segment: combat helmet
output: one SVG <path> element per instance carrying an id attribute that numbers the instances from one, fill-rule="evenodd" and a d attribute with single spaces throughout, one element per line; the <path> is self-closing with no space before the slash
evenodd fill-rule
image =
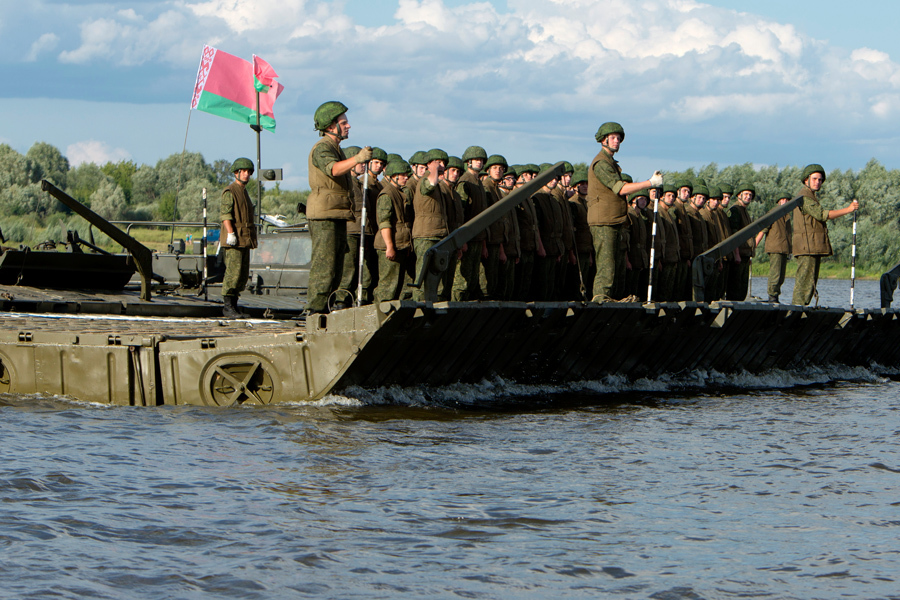
<path id="1" fill-rule="evenodd" d="M 350 146 L 342 148 L 346 157 L 349 158 L 355 157 L 360 151 L 362 147 L 356 146 Z"/>
<path id="2" fill-rule="evenodd" d="M 425 152 L 420 150 L 413 153 L 409 160 L 409 164 L 413 166 L 418 165 L 423 165 L 426 163 L 425 158 Z"/>
<path id="3" fill-rule="evenodd" d="M 740 195 L 744 191 L 751 191 L 755 199 L 756 193 L 755 186 L 750 183 L 743 183 L 736 187 L 736 195 Z"/>
<path id="4" fill-rule="evenodd" d="M 458 169 L 461 171 L 465 171 L 465 167 L 462 160 L 458 157 L 454 156 L 450 156 L 447 163 L 447 169 L 454 168 Z"/>
<path id="5" fill-rule="evenodd" d="M 574 174 L 575 169 L 571 162 L 566 161 L 563 161 L 564 168 L 563 173 L 564 174 Z"/>
<path id="6" fill-rule="evenodd" d="M 622 136 L 622 140 L 624 141 L 625 135 L 624 129 L 619 123 L 613 122 L 606 122 L 600 126 L 595 136 L 596 141 L 602 143 L 607 136 L 613 133 L 618 133 Z"/>
<path id="7" fill-rule="evenodd" d="M 508 166 L 506 159 L 502 155 L 496 154 L 488 157 L 484 168 L 486 170 L 495 165 L 502 165 L 505 170 Z"/>
<path id="8" fill-rule="evenodd" d="M 341 114 L 347 113 L 348 109 L 344 104 L 338 101 L 329 101 L 324 103 L 316 109 L 314 116 L 315 129 L 323 133 Z"/>
<path id="9" fill-rule="evenodd" d="M 388 155 L 385 150 L 377 147 L 372 147 L 372 160 L 379 160 L 385 163 L 389 162 L 388 161 Z"/>
<path id="10" fill-rule="evenodd" d="M 425 164 L 426 164 L 435 160 L 442 160 L 446 164 L 449 160 L 449 155 L 444 151 L 440 149 L 435 148 L 430 150 L 425 154 L 423 159 Z"/>
<path id="11" fill-rule="evenodd" d="M 231 170 L 232 173 L 245 169 L 250 171 L 251 175 L 254 173 L 255 169 L 253 163 L 250 159 L 245 157 L 242 157 L 235 160 L 232 165 Z"/>
<path id="12" fill-rule="evenodd" d="M 462 160 L 464 163 L 474 159 L 481 159 L 486 161 L 488 158 L 485 149 L 479 146 L 469 146 L 464 152 L 462 156 Z"/>
<path id="13" fill-rule="evenodd" d="M 587 173 L 586 169 L 578 169 L 574 171 L 570 184 L 573 186 L 576 186 L 581 183 L 587 183 Z"/>
<path id="14" fill-rule="evenodd" d="M 820 173 L 823 177 L 823 181 L 825 180 L 826 176 L 824 169 L 820 164 L 809 164 L 802 170 L 800 178 L 802 182 L 806 182 L 810 175 L 816 173 Z"/>
<path id="15" fill-rule="evenodd" d="M 407 174 L 407 175 L 411 174 L 411 168 L 408 162 L 402 159 L 400 159 L 389 162 L 385 168 L 384 172 L 387 177 L 392 177 L 398 175 Z"/>

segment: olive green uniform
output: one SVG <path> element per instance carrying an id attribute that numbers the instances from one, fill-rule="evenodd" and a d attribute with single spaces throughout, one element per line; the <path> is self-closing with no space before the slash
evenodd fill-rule
<path id="1" fill-rule="evenodd" d="M 532 199 L 528 198 L 517 205 L 513 212 L 515 213 L 520 236 L 520 251 L 519 262 L 515 266 L 515 280 L 512 300 L 525 301 L 531 300 L 531 293 L 533 282 L 533 274 L 540 235 L 535 207 Z"/>
<path id="2" fill-rule="evenodd" d="M 675 290 L 676 278 L 681 260 L 678 225 L 673 214 L 675 206 L 671 207 L 660 201 L 659 208 L 658 230 L 662 231 L 664 239 L 662 254 L 662 268 L 658 286 L 659 290 L 658 300 L 669 301 L 677 300 Z"/>
<path id="3" fill-rule="evenodd" d="M 339 287 L 343 268 L 343 260 L 347 245 L 347 221 L 352 221 L 354 217 L 351 208 L 351 185 L 352 177 L 349 172 L 337 177 L 332 175 L 333 164 L 347 159 L 338 143 L 329 135 L 325 135 L 312 147 L 308 162 L 309 179 L 311 191 L 307 200 L 307 216 L 312 245 L 312 251 L 307 298 L 307 309 L 313 312 L 325 312 L 330 295 Z"/>
<path id="4" fill-rule="evenodd" d="M 379 275 L 378 285 L 374 292 L 374 301 L 379 302 L 401 299 L 404 282 L 412 279 L 414 262 L 411 252 L 411 229 L 413 221 L 412 204 L 403 190 L 397 188 L 389 179 L 385 179 L 376 204 L 376 218 L 379 230 L 374 239 L 374 246 L 378 255 Z M 395 260 L 389 260 L 386 253 L 387 245 L 384 239 L 385 230 L 387 230 L 395 249 Z"/>
<path id="5" fill-rule="evenodd" d="M 487 236 L 487 232 L 481 231 L 467 244 L 467 249 L 457 263 L 456 272 L 454 277 L 452 297 L 452 301 L 480 300 L 482 296 L 479 280 L 479 274 L 483 247 Z M 468 222 L 484 211 L 487 205 L 485 190 L 477 175 L 467 169 L 457 182 L 456 189 L 463 206 L 464 222 Z"/>
<path id="6" fill-rule="evenodd" d="M 425 252 L 449 234 L 449 223 L 448 208 L 452 206 L 452 201 L 446 197 L 445 190 L 440 181 L 435 186 L 430 182 L 427 171 L 417 184 L 413 201 L 414 218 L 412 230 L 412 237 L 416 258 L 415 276 L 418 277 L 424 267 Z M 420 302 L 425 299 L 424 281 L 422 286 L 413 290 L 413 299 Z"/>
<path id="7" fill-rule="evenodd" d="M 616 264 L 624 258 L 620 246 L 620 237 L 626 222 L 627 206 L 626 199 L 619 194 L 626 182 L 621 178 L 621 168 L 604 147 L 594 158 L 588 171 L 588 190 L 587 197 L 588 219 L 594 244 L 596 273 L 592 292 L 602 301 L 612 300 L 615 285 Z"/>
<path id="8" fill-rule="evenodd" d="M 641 210 L 634 207 L 629 207 L 627 216 L 629 226 L 627 255 L 631 269 L 626 271 L 625 282 L 625 295 L 635 295 L 640 296 L 642 292 L 641 285 L 645 271 L 649 268 L 649 240 L 646 217 Z M 646 288 L 643 291 L 645 295 Z"/>
<path id="9" fill-rule="evenodd" d="M 238 244 L 234 246 L 222 246 L 226 268 L 222 288 L 222 297 L 238 296 L 246 285 L 249 275 L 250 250 L 257 247 L 257 230 L 255 220 L 253 204 L 246 190 L 245 186 L 235 181 L 223 191 L 220 206 L 220 221 L 232 221 Z"/>
<path id="10" fill-rule="evenodd" d="M 575 297 L 566 297 L 566 291 L 565 284 L 570 265 L 570 256 L 575 252 L 574 227 L 571 212 L 566 194 L 561 184 L 559 184 L 551 190 L 551 195 L 560 205 L 562 209 L 561 214 L 563 220 L 562 227 L 562 232 L 563 252 L 556 271 L 555 294 L 554 300 L 571 300 Z"/>
<path id="11" fill-rule="evenodd" d="M 820 204 L 816 194 L 805 184 L 797 194 L 804 197 L 803 205 L 793 210 L 792 250 L 798 265 L 792 301 L 794 305 L 808 305 L 815 293 L 821 258 L 833 254 L 827 230 L 828 212 Z"/>
<path id="12" fill-rule="evenodd" d="M 680 247 L 680 261 L 675 275 L 674 292 L 674 300 L 688 300 L 692 298 L 691 262 L 693 258 L 693 249 L 692 228 L 686 213 L 686 203 L 677 198 L 674 204 L 670 210 L 674 215 L 678 230 L 678 235 Z"/>
<path id="13" fill-rule="evenodd" d="M 373 246 L 374 238 L 378 233 L 375 214 L 376 199 L 380 193 L 382 185 L 370 172 L 367 190 L 363 190 L 363 185 L 358 178 L 352 177 L 352 208 L 355 220 L 347 224 L 347 250 L 344 256 L 340 288 L 348 291 L 356 298 L 359 274 L 359 259 L 360 243 L 364 239 L 362 294 L 363 305 L 372 302 L 373 291 L 378 283 L 378 259 Z M 363 203 L 365 203 L 366 219 L 365 235 L 361 236 Z"/>
<path id="14" fill-rule="evenodd" d="M 593 256 L 593 241 L 587 219 L 586 197 L 576 194 L 569 199 L 569 207 L 571 211 L 575 232 L 575 246 L 577 258 L 577 269 L 571 269 L 567 284 L 569 297 L 589 301 L 593 296 L 592 290 L 594 273 Z M 584 298 L 581 297 L 581 289 L 583 283 L 584 289 Z"/>
<path id="15" fill-rule="evenodd" d="M 501 245 L 508 243 L 510 235 L 507 218 L 500 218 L 488 227 L 487 247 L 488 257 L 484 259 L 480 280 L 483 295 L 488 300 L 501 300 L 501 285 L 500 254 Z M 502 200 L 498 184 L 489 177 L 483 179 L 487 208 Z"/>
<path id="16" fill-rule="evenodd" d="M 731 301 L 742 301 L 746 299 L 748 291 L 751 262 L 755 249 L 755 239 L 751 237 L 739 247 L 740 263 L 732 264 L 729 274 L 728 288 L 726 294 L 727 299 Z M 729 210 L 729 223 L 732 230 L 736 232 L 747 226 L 752 222 L 745 206 L 738 202 Z"/>
<path id="17" fill-rule="evenodd" d="M 790 215 L 786 215 L 768 227 L 765 231 L 766 235 L 765 250 L 768 255 L 770 265 L 769 272 L 767 293 L 770 301 L 777 301 L 780 295 L 782 285 L 785 279 L 787 262 L 792 251 L 791 245 L 792 227 Z"/>
<path id="18" fill-rule="evenodd" d="M 532 197 L 536 213 L 539 232 L 546 255 L 542 257 L 536 257 L 532 283 L 532 299 L 538 301 L 549 301 L 554 299 L 555 294 L 556 272 L 564 247 L 562 239 L 563 232 L 562 208 L 547 190 L 544 188 Z"/>

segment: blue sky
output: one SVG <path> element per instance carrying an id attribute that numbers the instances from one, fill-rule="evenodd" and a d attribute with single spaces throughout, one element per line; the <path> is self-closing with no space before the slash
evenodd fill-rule
<path id="1" fill-rule="evenodd" d="M 249 59 L 254 52 L 272 63 L 286 89 L 276 104 L 277 133 L 263 135 L 263 164 L 285 167 L 286 187 L 306 188 L 306 156 L 315 140 L 311 114 L 322 101 L 338 98 L 350 107 L 351 137 L 348 143 L 377 145 L 408 157 L 414 150 L 440 147 L 455 155 L 475 143 L 514 162 L 588 161 L 598 150 L 592 135 L 603 121 L 619 120 L 628 132 L 619 159 L 627 172 L 644 179 L 652 170 L 741 163 L 792 165 L 820 162 L 828 168 L 860 168 L 873 156 L 890 168 L 900 168 L 900 43 L 893 29 L 900 18 L 900 3 L 883 1 L 840 3 L 835 1 L 627 0 L 416 0 L 324 2 L 313 0 L 138 0 L 126 2 L 33 0 L 5 3 L 0 14 L 0 109 L 5 115 L 0 141 L 24 153 L 36 140 L 55 144 L 74 162 L 128 159 L 150 164 L 182 149 L 189 115 L 188 106 L 203 44 Z M 186 146 L 210 159 L 255 156 L 255 137 L 248 127 L 203 113 L 192 113 Z"/>

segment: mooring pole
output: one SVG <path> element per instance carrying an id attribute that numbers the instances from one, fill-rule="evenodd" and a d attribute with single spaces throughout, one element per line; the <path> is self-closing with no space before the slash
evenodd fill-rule
<path id="1" fill-rule="evenodd" d="M 659 200 L 658 197 L 654 199 L 654 205 L 651 235 L 650 261 L 649 280 L 648 284 L 647 301 L 648 303 L 652 302 L 653 285 L 655 272 L 655 244 L 657 233 L 658 207 Z"/>
<path id="2" fill-rule="evenodd" d="M 364 256 L 365 248 L 365 232 L 367 215 L 366 206 L 366 200 L 369 176 L 369 163 L 365 162 L 365 172 L 363 184 L 362 199 L 361 227 L 360 238 L 358 275 L 357 298 L 356 307 L 362 306 L 363 282 Z"/>

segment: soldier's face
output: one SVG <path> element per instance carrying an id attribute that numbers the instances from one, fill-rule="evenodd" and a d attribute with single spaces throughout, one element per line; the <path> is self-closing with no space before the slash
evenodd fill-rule
<path id="1" fill-rule="evenodd" d="M 420 178 L 422 177 L 427 169 L 426 165 L 414 165 L 413 168 L 416 176 Z"/>
<path id="2" fill-rule="evenodd" d="M 589 185 L 585 182 L 580 182 L 576 187 L 578 194 L 583 196 L 587 194 L 588 186 Z"/>
<path id="3" fill-rule="evenodd" d="M 371 172 L 375 175 L 379 175 L 383 171 L 385 164 L 383 161 L 376 159 L 372 159 L 369 163 L 369 168 Z"/>
<path id="4" fill-rule="evenodd" d="M 610 151 L 615 152 L 619 149 L 622 142 L 622 138 L 621 134 L 617 133 L 614 133 L 607 135 L 603 143 L 603 146 L 607 147 Z"/>
<path id="5" fill-rule="evenodd" d="M 644 196 L 640 196 L 634 200 L 638 208 L 642 210 L 647 207 L 648 203 L 648 199 Z"/>
<path id="6" fill-rule="evenodd" d="M 244 184 L 248 182 L 251 176 L 251 171 L 248 169 L 238 169 L 235 173 L 236 180 Z"/>
<path id="7" fill-rule="evenodd" d="M 788 202 L 788 198 L 780 198 L 778 202 L 779 205 L 782 205 Z"/>
<path id="8" fill-rule="evenodd" d="M 347 139 L 349 137 L 350 125 L 346 116 L 346 114 L 341 114 L 336 120 L 333 126 L 334 133 L 343 139 Z"/>
<path id="9" fill-rule="evenodd" d="M 495 181 L 500 181 L 505 173 L 506 167 L 502 165 L 497 164 L 490 166 L 488 172 L 490 177 Z"/>
<path id="10" fill-rule="evenodd" d="M 357 175 L 362 175 L 364 174 L 366 169 L 365 164 L 366 163 L 362 163 L 360 164 L 356 164 L 353 169 L 353 172 Z"/>
<path id="11" fill-rule="evenodd" d="M 545 186 L 549 189 L 553 189 L 557 186 L 559 182 L 559 178 L 554 178 L 549 181 Z"/>
<path id="12" fill-rule="evenodd" d="M 749 204 L 753 199 L 754 193 L 748 190 L 746 190 L 741 192 L 738 196 L 738 200 L 745 206 Z"/>
<path id="13" fill-rule="evenodd" d="M 680 188 L 678 194 L 678 198 L 682 200 L 686 200 L 690 197 L 691 191 L 691 189 L 685 186 L 685 187 Z"/>
<path id="14" fill-rule="evenodd" d="M 530 172 L 526 172 L 521 175 L 521 176 L 523 183 L 526 183 L 530 181 L 534 178 L 534 173 Z"/>
<path id="15" fill-rule="evenodd" d="M 668 206 L 672 206 L 676 200 L 676 196 L 674 192 L 665 192 L 662 199 L 664 203 Z"/>
<path id="16" fill-rule="evenodd" d="M 730 200 L 731 196 L 731 194 L 727 193 L 723 193 L 723 196 L 721 201 L 721 205 L 722 207 L 726 207 Z"/>
<path id="17" fill-rule="evenodd" d="M 658 189 L 656 188 L 651 188 L 647 191 L 649 192 L 650 200 L 654 200 L 658 198 Z"/>
<path id="18" fill-rule="evenodd" d="M 398 187 L 402 187 L 406 185 L 409 179 L 409 174 L 397 174 L 392 179 Z"/>
<path id="19" fill-rule="evenodd" d="M 446 180 L 451 183 L 456 183 L 459 179 L 461 175 L 461 171 L 457 168 L 453 167 L 447 169 L 445 173 Z"/>
<path id="20" fill-rule="evenodd" d="M 718 208 L 719 203 L 719 199 L 717 198 L 709 198 L 708 203 L 708 207 L 710 210 L 714 210 Z"/>
<path id="21" fill-rule="evenodd" d="M 516 179 L 513 175 L 508 175 L 504 177 L 504 182 L 507 187 L 513 187 L 516 183 Z"/>
<path id="22" fill-rule="evenodd" d="M 567 173 L 563 175 L 562 175 L 560 179 L 560 182 L 563 187 L 568 187 L 570 183 L 572 176 L 571 174 Z"/>
<path id="23" fill-rule="evenodd" d="M 468 161 L 469 168 L 475 170 L 476 172 L 480 172 L 484 165 L 484 159 L 476 158 L 477 159 L 472 159 Z"/>
<path id="24" fill-rule="evenodd" d="M 808 178 L 808 184 L 811 190 L 816 191 L 820 190 L 824 181 L 824 176 L 820 173 L 812 173 Z"/>
<path id="25" fill-rule="evenodd" d="M 706 201 L 706 196 L 702 194 L 695 194 L 691 200 L 696 208 L 702 208 Z"/>

